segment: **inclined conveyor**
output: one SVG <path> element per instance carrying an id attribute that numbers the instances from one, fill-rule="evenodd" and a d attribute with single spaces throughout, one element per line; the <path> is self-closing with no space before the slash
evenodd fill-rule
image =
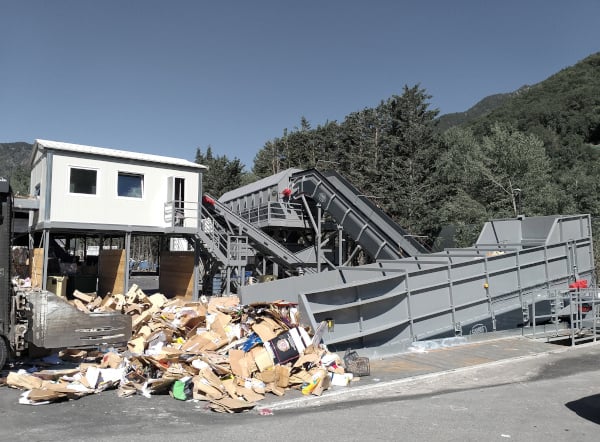
<path id="1" fill-rule="evenodd" d="M 314 169 L 310 169 L 294 173 L 291 178 L 294 192 L 291 197 L 296 198 L 308 197 L 320 205 L 323 210 L 331 215 L 347 234 L 359 244 L 375 259 L 396 259 L 419 254 L 427 253 L 426 248 L 395 222 L 349 182 L 335 171 L 321 171 Z"/>

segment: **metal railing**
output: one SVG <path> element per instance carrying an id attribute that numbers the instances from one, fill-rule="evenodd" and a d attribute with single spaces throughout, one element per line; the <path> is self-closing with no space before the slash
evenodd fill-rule
<path id="1" fill-rule="evenodd" d="M 548 341 L 569 340 L 572 346 L 584 342 L 597 341 L 597 333 L 600 329 L 598 325 L 600 318 L 600 298 L 596 287 L 587 289 L 559 290 L 549 290 L 545 292 L 531 293 L 529 298 L 525 296 L 523 308 L 524 322 L 531 327 L 531 338 L 544 338 Z"/>
<path id="2" fill-rule="evenodd" d="M 256 208 L 253 208 L 245 210 L 239 213 L 240 218 L 254 225 L 265 222 L 269 224 L 276 220 L 285 220 L 304 221 L 304 213 L 302 205 L 297 203 L 277 202 L 269 202 Z"/>
<path id="3" fill-rule="evenodd" d="M 227 265 L 239 265 L 246 262 L 250 255 L 250 250 L 248 242 L 248 237 L 245 235 L 235 235 L 224 229 L 209 211 L 203 208 L 203 215 L 200 232 L 205 236 L 205 247 L 211 252 L 217 252 L 224 260 L 223 264 Z"/>
<path id="4" fill-rule="evenodd" d="M 199 203 L 195 201 L 169 201 L 164 204 L 164 221 L 172 227 L 198 228 L 198 215 Z"/>

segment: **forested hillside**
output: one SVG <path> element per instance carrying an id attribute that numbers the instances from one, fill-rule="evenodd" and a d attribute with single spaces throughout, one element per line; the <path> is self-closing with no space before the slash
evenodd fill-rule
<path id="1" fill-rule="evenodd" d="M 9 178 L 13 192 L 21 194 L 29 194 L 29 184 L 30 176 L 29 161 L 33 145 L 23 142 L 15 142 L 13 143 L 0 143 L 0 176 Z"/>
<path id="2" fill-rule="evenodd" d="M 401 95 L 389 97 L 376 107 L 349 114 L 342 122 L 333 121 L 312 129 L 307 120 L 302 119 L 299 127 L 267 142 L 256 156 L 253 171 L 260 178 L 289 167 L 310 167 L 333 168 L 342 173 L 367 195 L 371 195 L 400 224 L 416 235 L 425 235 L 434 243 L 443 226 L 455 225 L 458 243 L 465 246 L 473 241 L 483 222 L 492 218 L 511 217 L 517 214 L 534 215 L 589 213 L 594 217 L 600 215 L 598 144 L 600 140 L 600 53 L 591 56 L 538 84 L 521 89 L 474 119 L 440 132 L 437 110 L 431 106 L 431 97 L 421 86 L 405 87 Z"/>
<path id="3" fill-rule="evenodd" d="M 437 120 L 437 127 L 438 131 L 442 132 L 452 127 L 463 125 L 488 114 L 499 107 L 512 98 L 527 91 L 530 87 L 526 85 L 514 92 L 495 94 L 484 98 L 466 111 L 446 114 L 440 116 Z"/>

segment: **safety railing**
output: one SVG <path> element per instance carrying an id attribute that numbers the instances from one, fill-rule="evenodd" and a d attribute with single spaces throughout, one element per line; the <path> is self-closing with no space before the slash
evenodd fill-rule
<path id="1" fill-rule="evenodd" d="M 202 210 L 202 219 L 201 228 L 199 233 L 204 237 L 205 246 L 209 251 L 218 254 L 224 265 L 239 265 L 246 262 L 250 254 L 247 235 L 235 235 L 223 228 L 210 211 L 203 207 Z"/>
<path id="2" fill-rule="evenodd" d="M 199 206 L 198 202 L 192 201 L 169 201 L 164 204 L 164 222 L 173 227 L 198 228 L 198 210 Z"/>
<path id="3" fill-rule="evenodd" d="M 523 310 L 524 322 L 531 328 L 531 338 L 544 338 L 548 341 L 564 340 L 569 339 L 571 346 L 583 342 L 596 341 L 600 318 L 600 298 L 596 287 L 587 289 L 557 290 L 549 290 L 545 292 L 531 293 L 529 297 L 524 296 L 524 305 Z"/>
<path id="4" fill-rule="evenodd" d="M 268 202 L 268 203 L 255 208 L 245 210 L 239 213 L 240 218 L 254 225 L 261 223 L 271 224 L 275 221 L 287 220 L 302 221 L 304 220 L 304 212 L 301 204 L 282 202 Z"/>

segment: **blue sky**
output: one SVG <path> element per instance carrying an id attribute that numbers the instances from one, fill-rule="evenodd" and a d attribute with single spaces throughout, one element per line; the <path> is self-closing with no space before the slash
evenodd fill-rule
<path id="1" fill-rule="evenodd" d="M 198 146 L 204 151 L 210 144 L 215 154 L 239 159 L 250 169 L 256 152 L 268 141 L 299 125 L 302 115 L 314 126 L 333 120 L 342 121 L 348 113 L 377 105 L 381 100 L 402 92 L 402 86 L 420 84 L 432 97 L 430 106 L 444 113 L 464 111 L 487 95 L 515 90 L 525 84 L 534 84 L 600 50 L 600 0 L 521 0 L 486 1 L 478 0 L 414 0 L 364 1 L 348 0 L 288 2 L 281 0 L 227 1 L 179 0 L 0 0 L 0 142 L 31 141 L 39 138 L 193 159 Z"/>

